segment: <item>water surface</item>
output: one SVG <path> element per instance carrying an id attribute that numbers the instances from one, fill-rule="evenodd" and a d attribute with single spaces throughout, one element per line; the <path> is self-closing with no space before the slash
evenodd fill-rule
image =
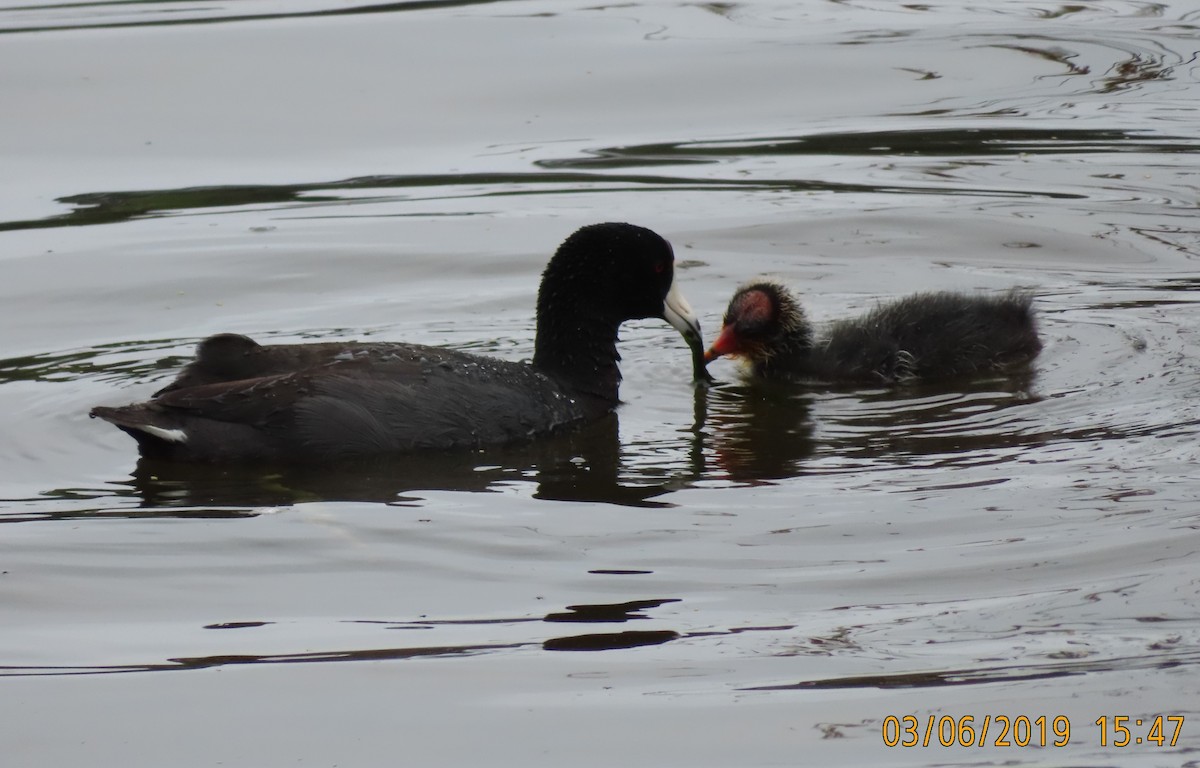
<path id="1" fill-rule="evenodd" d="M 1105 1 L 1039 6 L 1022 2 L 587 3 L 530 1 L 349 3 L 212 2 L 0 3 L 1 166 L 0 197 L 0 524 L 0 713 L 13 765 L 377 765 L 383 763 L 601 765 L 1183 765 L 1194 758 L 1200 603 L 1196 588 L 1200 342 L 1196 329 L 1197 11 L 1184 4 Z M 711 336 L 735 285 L 762 272 L 792 283 L 817 322 L 867 311 L 880 300 L 923 289 L 1035 291 L 1045 348 L 1030 375 L 909 389 L 760 387 L 722 360 L 713 389 L 694 389 L 684 343 L 662 322 L 629 323 L 622 332 L 624 404 L 612 419 L 537 445 L 310 470 L 185 468 L 138 461 L 130 438 L 86 416 L 89 407 L 141 399 L 172 377 L 204 335 L 229 330 L 276 342 L 364 338 L 438 344 L 519 361 L 532 355 L 536 279 L 555 245 L 579 225 L 624 219 L 655 228 L 675 243 L 681 283 Z M 887 747 L 881 735 L 887 716 L 1069 717 L 1071 740 L 1059 747 L 915 747 Z M 1103 745 L 1097 717 L 1186 716 L 1177 744 Z"/>

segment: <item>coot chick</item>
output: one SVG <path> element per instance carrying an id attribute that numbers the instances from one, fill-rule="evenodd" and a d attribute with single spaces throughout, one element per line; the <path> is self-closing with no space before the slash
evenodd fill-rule
<path id="1" fill-rule="evenodd" d="M 997 296 L 966 295 L 952 292 L 921 293 L 879 306 L 860 318 L 836 321 L 816 336 L 803 310 L 785 285 L 761 278 L 737 289 L 728 306 L 720 333 L 705 355 L 706 363 L 723 355 L 744 357 L 759 377 L 833 382 L 889 384 L 950 379 L 1010 369 L 1029 362 L 1041 350 L 1030 294 L 1016 289 Z"/>
<path id="2" fill-rule="evenodd" d="M 90 412 L 134 436 L 144 457 L 215 462 L 258 460 L 311 462 L 424 450 L 472 448 L 532 438 L 603 416 L 617 405 L 620 379 L 616 344 L 619 326 L 628 319 L 662 318 L 676 328 L 693 348 L 702 347 L 698 321 L 674 282 L 673 251 L 667 240 L 647 229 L 619 222 L 585 226 L 566 239 L 545 268 L 538 293 L 535 350 L 532 363 L 514 363 L 436 347 L 398 343 L 343 342 L 265 346 L 239 334 L 219 334 L 199 342 L 195 357 L 173 382 L 144 402 L 121 407 L 96 407 Z"/>

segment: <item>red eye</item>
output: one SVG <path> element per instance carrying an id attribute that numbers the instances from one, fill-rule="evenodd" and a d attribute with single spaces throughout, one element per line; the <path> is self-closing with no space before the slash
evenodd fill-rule
<path id="1" fill-rule="evenodd" d="M 654 265 L 654 270 L 656 274 L 661 274 L 665 271 L 666 267 L 666 262 L 659 262 Z"/>

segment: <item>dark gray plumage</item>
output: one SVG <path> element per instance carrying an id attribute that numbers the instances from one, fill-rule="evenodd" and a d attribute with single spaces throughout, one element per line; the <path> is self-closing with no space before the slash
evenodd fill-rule
<path id="1" fill-rule="evenodd" d="M 1041 351 L 1030 294 L 1017 290 L 994 296 L 977 296 L 946 292 L 916 294 L 878 307 L 859 318 L 836 321 L 816 335 L 798 303 L 785 286 L 771 280 L 757 280 L 739 288 L 730 301 L 721 332 L 705 356 L 708 361 L 723 355 L 745 357 L 757 377 L 801 380 L 887 384 L 950 379 L 1005 370 L 1028 363 Z"/>
<path id="2" fill-rule="evenodd" d="M 539 293 L 533 364 L 515 363 L 435 347 L 395 343 L 328 343 L 262 346 L 245 336 L 223 333 L 200 342 L 194 359 L 173 382 L 145 402 L 121 407 L 95 407 L 90 414 L 111 422 L 135 438 L 144 456 L 181 460 L 224 461 L 266 460 L 313 461 L 428 450 L 472 448 L 524 440 L 600 417 L 617 405 L 620 379 L 616 346 L 618 327 L 628 319 L 663 317 L 681 332 L 691 346 L 701 345 L 699 328 L 690 308 L 674 286 L 672 249 L 667 241 L 649 230 L 627 224 L 599 224 L 581 228 L 563 243 L 545 270 Z"/>

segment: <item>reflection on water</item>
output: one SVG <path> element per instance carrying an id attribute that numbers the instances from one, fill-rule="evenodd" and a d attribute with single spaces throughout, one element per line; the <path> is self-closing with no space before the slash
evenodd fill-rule
<path id="1" fill-rule="evenodd" d="M 537 489 L 535 497 L 549 500 L 592 501 L 639 506 L 655 505 L 652 499 L 669 491 L 661 482 L 627 486 L 619 481 L 621 464 L 616 414 L 577 430 L 529 443 L 464 452 L 424 453 L 315 467 L 264 466 L 235 468 L 194 465 L 139 459 L 127 492 L 135 493 L 146 508 L 160 508 L 209 506 L 277 506 L 318 500 L 365 501 L 403 505 L 422 501 L 417 492 L 442 490 L 468 492 L 495 491 L 514 484 L 534 482 Z"/>
<path id="2" fill-rule="evenodd" d="M 847 469 L 861 470 L 872 464 L 895 465 L 913 463 L 946 467 L 1008 461 L 1014 448 L 1043 445 L 1057 437 L 1051 434 L 1027 431 L 1033 420 L 1027 407 L 1042 400 L 1036 393 L 1032 369 L 1009 376 L 964 382 L 952 389 L 930 386 L 910 387 L 900 394 L 879 390 L 856 397 L 844 396 L 826 402 L 835 412 L 826 418 L 824 434 L 825 450 L 845 458 Z M 1068 435 L 1060 435 L 1056 439 L 1068 439 Z"/>
<path id="3" fill-rule="evenodd" d="M 529 194 L 545 186 L 560 195 L 593 190 L 600 184 L 611 191 L 734 190 L 801 193 L 815 191 L 1014 195 L 1072 199 L 1080 194 L 1033 189 L 1024 190 L 975 188 L 954 190 L 918 185 L 860 184 L 805 178 L 779 178 L 774 167 L 759 167 L 755 173 L 712 175 L 613 174 L 604 171 L 671 166 L 701 166 L 720 164 L 735 170 L 750 160 L 817 155 L 901 158 L 937 157 L 982 158 L 1041 154 L 1057 156 L 1102 153 L 1190 154 L 1200 151 L 1200 143 L 1193 138 L 1114 129 L 990 128 L 884 131 L 766 137 L 750 139 L 719 139 L 596 148 L 581 157 L 536 159 L 533 165 L 547 170 L 539 172 L 376 176 L 300 184 L 228 186 L 156 190 L 89 192 L 60 197 L 57 201 L 72 207 L 72 211 L 42 219 L 0 222 L 0 232 L 51 227 L 106 224 L 213 208 L 242 207 L 277 209 L 410 202 L 449 195 L 465 199 L 518 193 Z"/>
<path id="4" fill-rule="evenodd" d="M 920 673 L 808 680 L 799 683 L 749 687 L 742 690 L 773 691 L 817 689 L 872 688 L 884 689 L 891 688 L 905 689 L 1021 682 L 1053 679 L 1071 676 L 1130 670 L 1172 669 L 1182 664 L 1200 664 L 1200 654 L 1189 654 L 1192 658 L 1185 660 L 1177 652 L 1167 654 L 1098 660 L 1074 660 L 1038 665 L 983 667 Z"/>
<path id="5" fill-rule="evenodd" d="M 660 644 L 685 636 L 673 630 L 625 630 L 613 632 L 548 637 L 541 641 L 463 645 L 413 645 L 398 647 L 325 650 L 296 653 L 252 654 L 245 653 L 171 658 L 163 661 L 105 666 L 70 666 L 40 667 L 0 664 L 0 678 L 183 671 L 232 666 L 394 661 L 430 657 L 460 657 L 538 647 L 548 651 L 593 651 L 626 649 Z M 533 617 L 458 620 L 454 621 L 424 620 L 400 622 L 349 620 L 340 623 L 357 625 L 370 630 L 433 630 L 477 625 L 514 627 L 522 625 L 549 624 L 543 631 L 552 632 L 555 625 L 561 623 L 607 624 L 650 619 L 644 612 L 680 600 L 671 598 L 640 600 L 614 605 L 568 605 L 566 613 L 552 613 L 539 620 Z M 207 625 L 202 629 L 247 630 L 274 626 L 276 621 L 238 621 Z"/>
<path id="6" fill-rule="evenodd" d="M 236 654 L 196 657 L 179 657 L 160 662 L 114 666 L 65 666 L 34 668 L 25 668 L 14 666 L 0 666 L 0 677 L 91 675 L 194 670 L 232 666 L 253 665 L 302 664 L 359 661 L 399 660 L 426 657 L 470 656 L 484 652 L 517 648 L 515 644 L 489 644 L 455 647 L 414 647 L 323 651 L 289 654 Z"/>
<path id="7" fill-rule="evenodd" d="M 803 388 L 770 382 L 756 382 L 752 384 L 737 384 L 713 388 L 709 397 L 708 421 L 706 427 L 715 470 L 735 481 L 749 483 L 793 477 L 803 473 L 802 462 L 816 451 L 809 397 Z"/>
<path id="8" fill-rule="evenodd" d="M 670 603 L 679 601 L 676 599 L 659 599 L 655 600 L 640 600 L 608 605 L 569 605 L 566 613 L 550 613 L 543 619 L 548 622 L 587 623 L 622 623 L 635 620 L 643 620 L 649 617 L 642 612 Z"/>
<path id="9" fill-rule="evenodd" d="M 97 2 L 81 2 L 56 5 L 28 5 L 8 10 L 0 19 L 8 23 L 0 27 L 0 33 L 29 33 L 84 29 L 117 29 L 131 27 L 209 24 L 383 14 L 410 11 L 425 11 L 508 2 L 512 0 L 407 0 L 403 2 L 367 3 L 330 8 L 328 1 L 296 0 L 243 0 L 235 5 L 212 4 L 212 8 L 176 0 L 101 0 Z"/>
<path id="10" fill-rule="evenodd" d="M 113 343 L 93 348 L 29 355 L 0 360 L 0 384 L 22 381 L 39 382 L 62 382 L 85 378 L 94 378 L 103 381 L 146 381 L 165 371 L 176 371 L 192 358 L 181 355 L 172 355 L 156 358 L 149 356 L 154 352 L 167 349 L 177 350 L 182 344 L 195 343 L 178 340 L 138 340 Z"/>
<path id="11" fill-rule="evenodd" d="M 114 481 L 107 495 L 111 503 L 136 498 L 137 508 L 50 512 L 51 518 L 66 519 L 104 514 L 133 517 L 161 515 L 186 517 L 254 515 L 259 508 L 329 500 L 384 503 L 402 506 L 422 503 L 421 491 L 489 492 L 527 483 L 536 484 L 535 498 L 564 501 L 588 501 L 637 506 L 662 506 L 653 499 L 669 492 L 681 479 L 645 480 L 633 485 L 623 476 L 615 413 L 575 431 L 529 443 L 460 452 L 424 453 L 329 464 L 320 467 L 278 465 L 222 466 L 191 464 L 139 458 L 130 480 Z M 65 488 L 45 495 L 62 499 L 86 497 L 87 491 Z M 11 523 L 28 518 L 0 516 Z"/>

